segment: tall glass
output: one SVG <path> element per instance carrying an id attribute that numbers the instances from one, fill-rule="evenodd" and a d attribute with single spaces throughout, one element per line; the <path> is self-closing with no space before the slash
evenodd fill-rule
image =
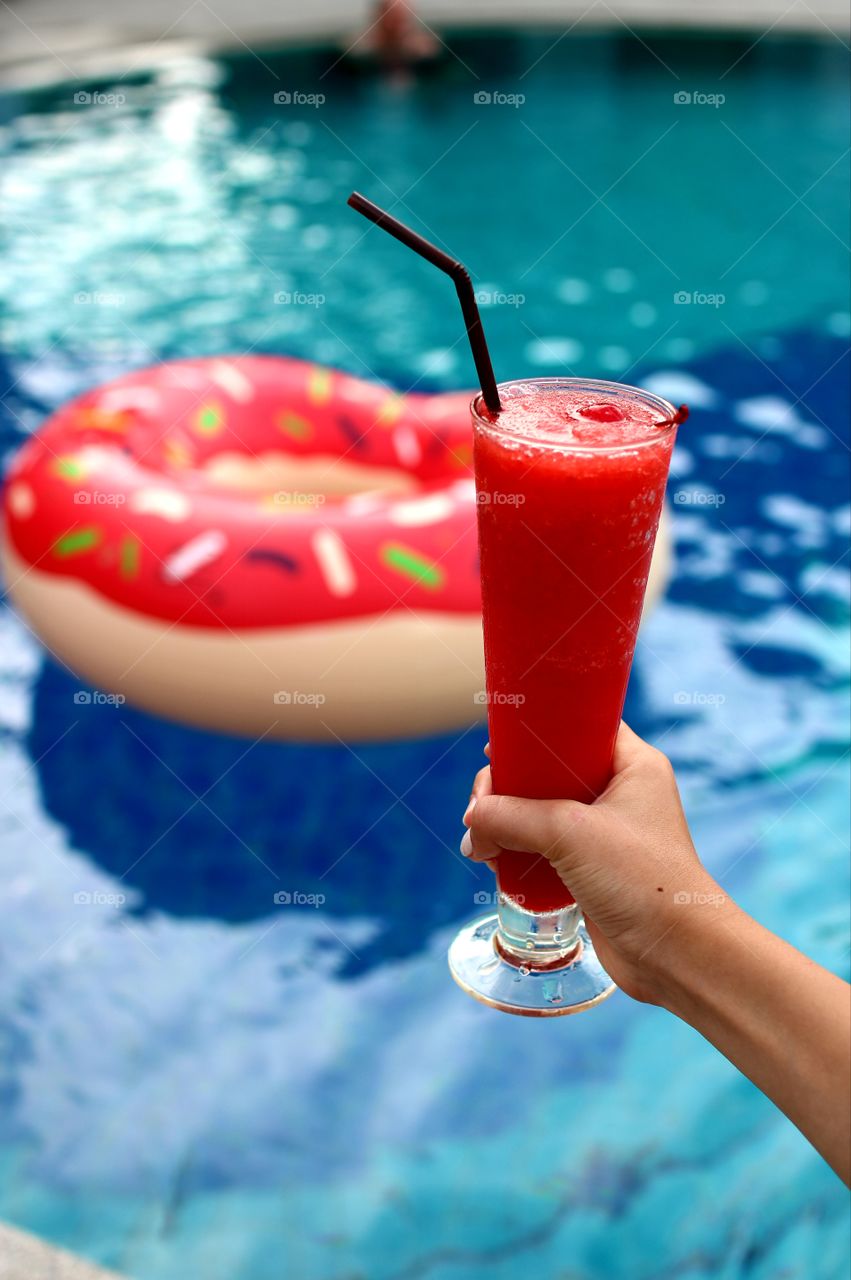
<path id="1" fill-rule="evenodd" d="M 478 396 L 472 403 L 491 764 L 494 792 L 532 798 L 566 798 L 589 802 L 601 794 L 609 780 L 676 430 L 672 404 L 628 385 L 571 378 L 545 378 L 506 383 L 499 387 L 504 412 L 494 417 Z M 595 954 L 576 903 L 547 859 L 532 853 L 502 852 L 497 862 L 497 912 L 462 929 L 450 948 L 449 964 L 457 983 L 481 1001 L 504 1011 L 536 1016 L 573 1013 L 600 1002 L 615 988 Z"/>

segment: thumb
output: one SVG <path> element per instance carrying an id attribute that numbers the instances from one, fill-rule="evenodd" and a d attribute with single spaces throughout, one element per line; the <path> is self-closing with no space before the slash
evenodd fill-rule
<path id="1" fill-rule="evenodd" d="M 472 857 L 476 860 L 487 860 L 503 849 L 538 853 L 552 861 L 564 853 L 564 837 L 586 817 L 590 807 L 573 801 L 532 800 L 506 796 L 489 795 L 480 798 L 471 813 L 469 831 Z"/>

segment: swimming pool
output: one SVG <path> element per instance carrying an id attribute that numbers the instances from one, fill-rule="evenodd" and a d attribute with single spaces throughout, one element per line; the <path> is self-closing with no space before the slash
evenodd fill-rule
<path id="1" fill-rule="evenodd" d="M 6 455 L 65 397 L 115 372 L 170 356 L 256 349 L 312 357 L 403 386 L 467 386 L 471 378 L 447 284 L 377 233 L 367 235 L 343 202 L 352 186 L 418 217 L 475 270 L 499 376 L 564 371 L 627 378 L 693 404 L 671 483 L 679 564 L 669 593 L 644 630 L 627 713 L 673 757 L 702 856 L 747 909 L 822 962 L 848 976 L 846 737 L 848 698 L 847 292 L 844 287 L 845 67 L 837 41 L 653 40 L 651 49 L 613 38 L 522 36 L 453 41 L 458 60 L 405 91 L 353 76 L 318 52 L 268 58 L 275 80 L 249 60 L 187 60 L 97 91 L 126 101 L 75 103 L 69 88 L 3 99 L 3 188 L 10 247 L 2 267 L 2 433 Z M 793 1129 L 690 1029 L 618 995 L 588 1017 L 533 1025 L 476 1007 L 447 978 L 445 946 L 491 883 L 452 856 L 483 733 L 366 749 L 240 743 L 165 724 L 130 709 L 75 702 L 80 683 L 45 658 L 19 620 L 5 610 L 2 682 L 3 909 L 0 977 L 2 1216 L 143 1280 L 419 1280 L 502 1279 L 537 1270 L 562 1278 L 785 1277 L 832 1280 L 849 1270 L 845 1194 Z M 323 896 L 319 906 L 276 905 L 280 892 Z M 299 91 L 325 94 L 320 107 L 273 101 Z M 521 105 L 473 102 L 475 92 L 526 98 Z"/>

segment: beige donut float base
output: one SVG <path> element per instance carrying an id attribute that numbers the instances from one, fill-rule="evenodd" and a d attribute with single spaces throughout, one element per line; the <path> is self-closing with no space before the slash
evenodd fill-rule
<path id="1" fill-rule="evenodd" d="M 27 568 L 6 543 L 2 550 L 4 576 L 17 609 L 50 652 L 95 689 L 123 695 L 133 705 L 163 717 L 207 729 L 255 738 L 263 736 L 293 741 L 363 741 L 413 737 L 451 731 L 483 719 L 484 667 L 480 619 L 407 615 L 320 626 L 217 634 L 185 627 L 171 629 L 105 602 L 86 585 Z M 647 592 L 645 613 L 663 592 L 669 572 L 670 554 L 668 519 L 662 516 Z"/>
<path id="2" fill-rule="evenodd" d="M 122 694 L 130 703 L 168 719 L 247 737 L 269 736 L 293 741 L 376 740 L 427 735 L 466 726 L 482 714 L 476 696 L 484 687 L 481 622 L 477 619 L 403 614 L 306 627 L 219 633 L 200 628 L 168 627 L 105 602 L 84 584 L 27 569 L 6 545 L 2 559 L 15 606 L 51 653 L 99 691 Z"/>
<path id="3" fill-rule="evenodd" d="M 240 736 L 310 742 L 390 740 L 451 732 L 485 718 L 484 673 L 467 393 L 404 395 L 304 362 L 270 357 L 176 362 L 126 376 L 61 408 L 17 454 L 5 485 L 2 566 L 9 596 L 26 622 L 55 658 L 93 688 L 168 719 Z M 667 578 L 671 551 L 664 515 L 649 575 L 645 609 L 660 596 Z"/>

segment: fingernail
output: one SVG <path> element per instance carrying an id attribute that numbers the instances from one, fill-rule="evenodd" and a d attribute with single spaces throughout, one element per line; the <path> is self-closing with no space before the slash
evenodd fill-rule
<path id="1" fill-rule="evenodd" d="M 471 797 L 462 819 L 463 824 L 466 826 L 470 826 L 470 817 L 475 807 L 477 802 L 475 797 Z"/>
<path id="2" fill-rule="evenodd" d="M 460 844 L 460 851 L 464 857 L 471 857 L 473 850 L 471 836 L 469 831 L 466 831 Z"/>

